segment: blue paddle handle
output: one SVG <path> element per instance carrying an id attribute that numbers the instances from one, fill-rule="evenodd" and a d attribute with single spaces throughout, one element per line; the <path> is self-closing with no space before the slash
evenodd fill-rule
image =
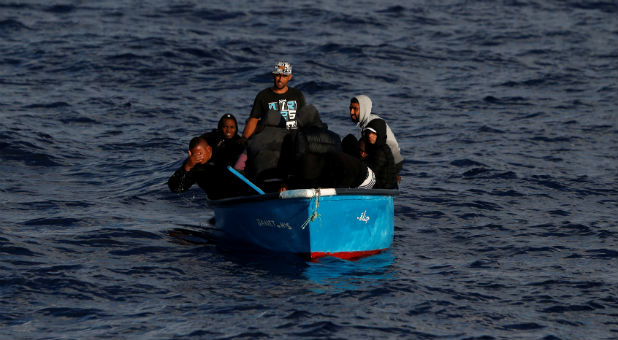
<path id="1" fill-rule="evenodd" d="M 266 193 L 248 179 L 232 167 L 228 165 L 227 168 L 228 170 L 239 178 L 252 188 L 261 195 L 263 195 Z"/>

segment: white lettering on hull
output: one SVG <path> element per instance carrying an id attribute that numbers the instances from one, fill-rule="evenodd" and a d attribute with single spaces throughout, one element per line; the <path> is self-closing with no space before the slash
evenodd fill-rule
<path id="1" fill-rule="evenodd" d="M 290 230 L 292 229 L 291 225 L 287 222 L 276 221 L 271 219 L 264 219 L 256 218 L 256 224 L 260 227 L 266 227 L 273 228 L 286 229 Z"/>
<path id="2" fill-rule="evenodd" d="M 358 218 L 357 216 L 357 220 L 367 223 L 370 219 L 370 218 L 366 213 L 366 209 Z"/>

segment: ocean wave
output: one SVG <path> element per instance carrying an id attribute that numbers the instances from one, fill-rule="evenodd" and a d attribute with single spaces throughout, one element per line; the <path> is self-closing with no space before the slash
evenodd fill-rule
<path id="1" fill-rule="evenodd" d="M 288 337 L 470 339 L 529 338 L 611 338 L 617 300 L 611 268 L 617 257 L 615 211 L 618 194 L 616 183 L 616 3 L 608 1 L 534 1 L 425 3 L 421 6 L 390 1 L 351 6 L 345 3 L 292 3 L 231 1 L 224 4 L 156 1 L 126 3 L 105 0 L 95 3 L 2 3 L 0 23 L 0 166 L 4 179 L 0 188 L 0 288 L 9 295 L 0 314 L 0 338 L 102 338 L 135 337 L 284 338 Z M 295 71 L 290 85 L 304 91 L 307 102 L 317 105 L 325 122 L 340 134 L 360 133 L 348 114 L 349 97 L 362 93 L 372 98 L 374 110 L 391 125 L 405 156 L 399 195 L 395 199 L 395 237 L 389 251 L 353 262 L 325 257 L 313 263 L 293 254 L 276 254 L 223 239 L 213 222 L 214 215 L 203 192 L 195 186 L 185 193 L 170 193 L 165 182 L 186 158 L 189 139 L 215 127 L 222 113 L 233 112 L 243 128 L 257 92 L 272 85 L 271 66 L 280 59 L 292 62 Z"/>
<path id="2" fill-rule="evenodd" d="M 6 19 L 8 20 L 4 20 L 0 21 L 0 34 L 5 35 L 3 34 L 17 32 L 25 30 L 30 30 L 30 28 L 21 22 L 17 20 L 11 19 Z"/>
<path id="3" fill-rule="evenodd" d="M 59 158 L 54 155 L 47 153 L 36 145 L 28 142 L 12 142 L 8 143 L 4 142 L 0 142 L 0 158 L 4 161 L 17 161 L 29 166 L 48 167 L 57 167 L 63 165 L 63 163 Z"/>

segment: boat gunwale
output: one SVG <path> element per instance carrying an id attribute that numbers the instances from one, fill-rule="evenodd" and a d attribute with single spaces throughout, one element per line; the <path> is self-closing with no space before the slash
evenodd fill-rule
<path id="1" fill-rule="evenodd" d="M 217 200 L 207 200 L 209 206 L 222 206 L 233 205 L 241 203 L 258 202 L 263 201 L 283 199 L 311 199 L 313 196 L 299 196 L 289 195 L 283 196 L 278 192 L 271 193 L 267 193 L 262 195 L 252 195 L 226 198 Z M 369 189 L 347 188 L 334 188 L 335 194 L 329 194 L 324 196 L 395 196 L 399 195 L 399 189 Z M 305 191 L 309 190 L 316 192 L 319 190 L 334 190 L 331 188 L 321 188 L 319 189 L 298 189 L 298 191 Z M 289 190 L 292 191 L 297 191 L 295 190 Z"/>

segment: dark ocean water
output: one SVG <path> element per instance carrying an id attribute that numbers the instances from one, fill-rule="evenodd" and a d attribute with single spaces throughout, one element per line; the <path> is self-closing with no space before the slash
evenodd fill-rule
<path id="1" fill-rule="evenodd" d="M 0 318 L 0 339 L 83 339 L 106 338 L 147 339 L 196 338 L 223 339 L 615 339 L 618 335 L 618 1 L 382 1 L 208 2 L 196 1 L 0 1 Z M 352 262 L 328 258 L 312 263 L 300 258 L 238 249 L 221 244 L 208 220 L 214 215 L 197 187 L 184 194 L 170 194 L 165 182 L 184 159 L 189 138 L 212 129 L 223 112 L 246 120 L 256 92 L 270 85 L 269 69 L 282 58 L 294 65 L 292 85 L 301 89 L 333 130 L 343 135 L 357 131 L 346 112 L 350 96 L 367 94 L 398 137 L 405 158 L 401 194 L 395 201 L 396 236 L 389 252 Z"/>

